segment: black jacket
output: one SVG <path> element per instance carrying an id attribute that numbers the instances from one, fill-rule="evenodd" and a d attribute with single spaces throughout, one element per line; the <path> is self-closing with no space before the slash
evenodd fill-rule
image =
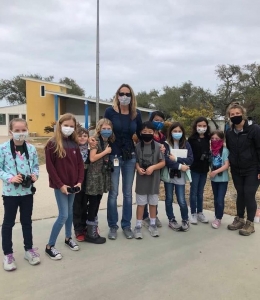
<path id="1" fill-rule="evenodd" d="M 260 174 L 260 127 L 255 124 L 249 125 L 246 120 L 242 132 L 236 133 L 234 131 L 234 127 L 230 130 L 226 132 L 226 144 L 229 151 L 229 160 L 232 172 L 237 172 L 241 175 L 248 175 L 249 172 L 257 170 Z"/>
<path id="2" fill-rule="evenodd" d="M 194 160 L 192 165 L 190 166 L 190 170 L 193 171 L 200 173 L 206 173 L 209 171 L 210 157 L 210 145 L 209 138 L 206 137 L 201 139 L 197 133 L 190 137 L 189 137 L 188 141 L 190 144 L 192 149 L 193 155 Z"/>

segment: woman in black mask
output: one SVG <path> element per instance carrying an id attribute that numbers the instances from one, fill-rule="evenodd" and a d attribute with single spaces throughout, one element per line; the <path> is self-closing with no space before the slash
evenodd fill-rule
<path id="1" fill-rule="evenodd" d="M 230 153 L 229 155 L 229 159 L 233 181 L 237 192 L 237 199 L 236 203 L 237 211 L 237 215 L 232 224 L 228 225 L 228 230 L 238 230 L 241 235 L 247 236 L 254 232 L 254 223 L 253 223 L 257 207 L 255 196 L 259 185 L 260 173 L 260 127 L 254 124 L 250 125 L 246 119 L 246 112 L 245 108 L 238 104 L 233 104 L 227 109 L 227 114 L 232 124 L 232 129 L 226 132 L 226 141 L 227 147 Z M 247 212 L 247 221 L 244 220 L 245 208 Z"/>

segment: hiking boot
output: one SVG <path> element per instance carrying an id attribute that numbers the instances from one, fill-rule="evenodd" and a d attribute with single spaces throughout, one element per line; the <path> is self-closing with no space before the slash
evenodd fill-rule
<path id="1" fill-rule="evenodd" d="M 198 213 L 197 217 L 198 221 L 199 221 L 206 224 L 206 223 L 210 222 L 208 220 L 202 212 Z"/>
<path id="2" fill-rule="evenodd" d="M 181 229 L 182 226 L 179 224 L 178 223 L 174 218 L 170 220 L 169 219 L 169 223 L 168 226 L 172 229 L 176 231 L 182 230 Z"/>
<path id="3" fill-rule="evenodd" d="M 188 220 L 182 220 L 181 231 L 185 231 L 184 232 L 188 231 L 190 227 L 189 222 Z"/>
<path id="4" fill-rule="evenodd" d="M 79 249 L 79 247 L 71 237 L 67 240 L 65 238 L 65 245 L 69 247 L 72 251 L 78 251 Z"/>
<path id="5" fill-rule="evenodd" d="M 148 229 L 152 237 L 159 237 L 159 234 L 158 229 L 156 225 L 150 225 Z"/>
<path id="6" fill-rule="evenodd" d="M 61 254 L 54 246 L 50 246 L 50 249 L 46 248 L 48 247 L 46 245 L 45 253 L 53 260 L 58 260 L 62 259 L 62 255 Z"/>
<path id="7" fill-rule="evenodd" d="M 156 217 L 156 226 L 160 228 L 161 226 L 162 228 L 162 224 L 158 217 Z"/>
<path id="8" fill-rule="evenodd" d="M 11 253 L 7 255 L 4 255 L 3 264 L 4 270 L 9 271 L 11 271 L 16 270 L 17 266 L 16 268 L 15 260 L 13 256 L 13 253 Z"/>
<path id="9" fill-rule="evenodd" d="M 143 238 L 142 231 L 142 227 L 138 226 L 136 226 L 134 230 L 134 235 L 135 239 L 142 239 Z"/>
<path id="10" fill-rule="evenodd" d="M 239 230 L 239 234 L 244 236 L 248 236 L 255 232 L 254 227 L 254 223 L 248 220 L 247 220 L 245 225 L 244 225 L 242 229 Z"/>
<path id="11" fill-rule="evenodd" d="M 129 227 L 127 227 L 123 229 L 123 232 L 126 238 L 128 239 L 132 239 L 134 236 L 134 234 L 131 228 Z"/>
<path id="12" fill-rule="evenodd" d="M 233 223 L 228 225 L 227 228 L 230 230 L 235 230 L 242 229 L 245 224 L 245 220 L 243 218 L 239 218 L 237 215 L 234 219 Z"/>
<path id="13" fill-rule="evenodd" d="M 218 229 L 219 228 L 221 224 L 221 220 L 219 219 L 215 219 L 211 224 L 214 229 Z"/>
<path id="14" fill-rule="evenodd" d="M 25 254 L 24 258 L 32 265 L 36 265 L 40 263 L 40 257 L 39 259 L 40 255 L 35 251 L 39 249 L 37 248 L 33 248 L 26 251 L 25 250 Z"/>
<path id="15" fill-rule="evenodd" d="M 150 218 L 148 217 L 144 219 L 143 218 L 142 224 L 144 227 L 148 229 L 150 225 Z"/>
<path id="16" fill-rule="evenodd" d="M 109 229 L 108 238 L 111 240 L 116 240 L 117 238 L 117 227 L 110 227 Z"/>
<path id="17" fill-rule="evenodd" d="M 88 224 L 87 229 L 87 231 L 85 237 L 85 241 L 91 243 L 98 244 L 102 244 L 106 242 L 106 238 L 100 236 L 98 230 L 98 226 L 96 225 L 92 225 Z"/>
<path id="18" fill-rule="evenodd" d="M 197 214 L 195 213 L 193 214 L 191 214 L 190 223 L 194 225 L 197 225 L 198 221 L 197 218 Z"/>

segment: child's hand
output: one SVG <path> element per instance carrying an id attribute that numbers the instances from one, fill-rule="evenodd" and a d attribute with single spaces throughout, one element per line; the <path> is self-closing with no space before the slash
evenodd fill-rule
<path id="1" fill-rule="evenodd" d="M 186 172 L 188 169 L 189 171 L 189 166 L 185 165 L 182 165 L 181 167 L 181 171 Z"/>
<path id="2" fill-rule="evenodd" d="M 91 137 L 89 137 L 88 142 L 88 143 L 90 147 L 91 148 L 95 148 L 97 144 L 97 140 L 95 138 Z"/>
<path id="3" fill-rule="evenodd" d="M 151 166 L 147 168 L 145 172 L 146 175 L 151 175 L 152 174 L 154 170 L 153 166 Z"/>
<path id="4" fill-rule="evenodd" d="M 210 175 L 210 178 L 214 178 L 217 174 L 216 171 L 212 171 L 209 175 Z"/>
<path id="5" fill-rule="evenodd" d="M 23 181 L 22 178 L 21 174 L 20 174 L 13 176 L 10 181 L 12 183 L 21 183 Z"/>
<path id="6" fill-rule="evenodd" d="M 106 152 L 106 154 L 110 154 L 112 150 L 112 148 L 108 145 L 107 145 L 105 150 Z"/>
<path id="7" fill-rule="evenodd" d="M 76 192 L 79 193 L 81 191 L 81 187 L 81 183 L 79 183 L 73 187 L 79 187 L 80 189 L 80 191 Z"/>
<path id="8" fill-rule="evenodd" d="M 37 176 L 35 174 L 31 174 L 31 178 L 33 182 L 36 182 L 37 180 Z"/>
<path id="9" fill-rule="evenodd" d="M 166 149 L 164 145 L 162 144 L 161 143 L 160 151 L 164 154 Z"/>
<path id="10" fill-rule="evenodd" d="M 145 175 L 146 174 L 144 169 L 139 167 L 138 166 L 137 170 L 140 175 Z"/>
<path id="11" fill-rule="evenodd" d="M 69 194 L 67 190 L 67 188 L 70 186 L 64 185 L 60 188 L 60 191 L 64 194 L 68 195 Z"/>

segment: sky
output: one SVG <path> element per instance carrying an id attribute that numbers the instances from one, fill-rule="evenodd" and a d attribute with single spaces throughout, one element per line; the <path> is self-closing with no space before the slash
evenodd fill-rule
<path id="1" fill-rule="evenodd" d="M 161 90 L 163 86 L 175 86 L 189 80 L 195 85 L 215 91 L 219 83 L 215 71 L 217 64 L 244 64 L 260 62 L 260 20 L 259 16 L 260 0 L 160 0 L 100 0 L 100 98 L 105 100 L 113 97 L 118 87 L 123 83 L 129 83 L 136 93 L 156 89 Z M 96 32 L 97 0 L 0 0 L 0 79 L 9 79 L 19 74 L 39 73 L 43 76 L 53 75 L 56 81 L 65 76 L 75 79 L 79 85 L 85 89 L 86 96 L 96 96 Z"/>

